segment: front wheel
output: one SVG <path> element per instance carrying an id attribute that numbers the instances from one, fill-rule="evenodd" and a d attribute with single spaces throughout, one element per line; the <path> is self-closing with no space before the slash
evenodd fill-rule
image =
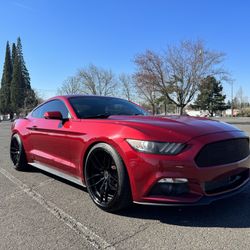
<path id="1" fill-rule="evenodd" d="M 21 140 L 18 134 L 14 134 L 11 139 L 10 148 L 10 157 L 13 163 L 15 169 L 18 170 L 23 170 L 27 169 L 27 162 L 25 153 L 23 145 Z"/>
<path id="2" fill-rule="evenodd" d="M 97 206 L 104 210 L 109 212 L 113 212 L 122 209 L 126 207 L 130 204 L 131 198 L 130 186 L 128 176 L 124 165 L 119 155 L 114 148 L 105 143 L 98 143 L 90 150 L 86 159 L 85 168 L 85 180 L 87 189 L 91 198 Z"/>

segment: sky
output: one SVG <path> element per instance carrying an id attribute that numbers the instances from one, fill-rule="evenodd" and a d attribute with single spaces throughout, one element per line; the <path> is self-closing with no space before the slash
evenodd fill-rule
<path id="1" fill-rule="evenodd" d="M 225 53 L 226 57 L 223 65 L 231 74 L 234 81 L 233 87 L 235 95 L 240 87 L 243 89 L 244 95 L 250 97 L 250 1 L 246 0 L 126 0 L 70 0 L 0 0 L 0 74 L 3 67 L 6 42 L 16 42 L 17 36 L 21 37 L 25 62 L 31 77 L 31 85 L 45 98 L 53 96 L 66 78 L 75 74 L 77 70 L 91 63 L 106 69 L 111 69 L 115 74 L 126 73 L 133 73 L 136 68 L 133 62 L 134 56 L 148 49 L 160 52 L 166 49 L 168 45 L 178 44 L 180 40 L 193 40 L 200 39 L 204 41 L 207 48 Z M 225 93 L 230 99 L 231 91 L 231 84 L 223 83 Z"/>

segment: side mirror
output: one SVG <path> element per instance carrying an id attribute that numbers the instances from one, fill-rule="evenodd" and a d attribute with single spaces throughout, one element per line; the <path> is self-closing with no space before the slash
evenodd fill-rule
<path id="1" fill-rule="evenodd" d="M 46 119 L 52 119 L 59 120 L 63 120 L 63 118 L 61 112 L 57 111 L 53 111 L 49 112 L 45 112 L 44 117 Z"/>

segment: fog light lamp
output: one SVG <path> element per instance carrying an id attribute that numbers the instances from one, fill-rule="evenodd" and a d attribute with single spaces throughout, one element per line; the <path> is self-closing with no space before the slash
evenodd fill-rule
<path id="1" fill-rule="evenodd" d="M 177 196 L 184 195 L 189 193 L 189 184 L 188 179 L 184 178 L 162 178 L 154 185 L 150 192 L 150 195 L 152 195 Z"/>

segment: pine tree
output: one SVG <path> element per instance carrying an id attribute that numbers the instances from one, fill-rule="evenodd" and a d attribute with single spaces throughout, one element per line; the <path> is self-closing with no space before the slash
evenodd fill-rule
<path id="1" fill-rule="evenodd" d="M 5 60 L 0 92 L 0 112 L 11 115 L 11 118 L 15 112 L 17 114 L 20 112 L 26 113 L 36 106 L 38 102 L 37 97 L 34 91 L 31 87 L 29 73 L 24 60 L 21 41 L 19 36 L 17 40 L 17 45 L 13 42 L 12 49 L 12 57 L 11 54 L 10 47 L 7 41 Z"/>
<path id="2" fill-rule="evenodd" d="M 14 42 L 12 45 L 12 65 L 14 65 L 14 62 L 16 54 L 16 46 Z"/>
<path id="3" fill-rule="evenodd" d="M 229 107 L 225 104 L 225 100 L 226 96 L 222 94 L 223 88 L 221 82 L 217 81 L 214 77 L 210 76 L 208 76 L 202 81 L 200 86 L 199 87 L 199 92 L 200 92 L 196 100 L 192 106 L 195 108 L 198 108 L 202 110 L 208 110 L 211 116 L 213 116 L 214 115 L 216 111 L 221 111 L 226 109 Z"/>
<path id="4" fill-rule="evenodd" d="M 13 66 L 13 78 L 11 84 L 11 99 L 12 107 L 15 113 L 26 110 L 27 108 L 27 99 L 29 103 L 33 102 L 35 106 L 37 104 L 36 99 L 34 92 L 31 88 L 29 72 L 28 71 L 24 60 L 21 41 L 20 37 L 18 37 L 17 41 L 17 45 L 13 44 L 12 53 L 12 57 L 14 61 Z M 32 106 L 33 105 L 28 105 L 28 107 Z"/>
<path id="5" fill-rule="evenodd" d="M 24 83 L 22 73 L 22 69 L 21 64 L 19 59 L 19 55 L 18 57 L 17 53 L 14 59 L 13 70 L 13 74 L 11 84 L 11 104 L 13 112 L 18 113 L 21 107 L 22 108 L 23 107 L 24 99 L 24 92 L 25 94 L 24 87 Z"/>
<path id="6" fill-rule="evenodd" d="M 1 113 L 5 114 L 12 113 L 10 102 L 11 97 L 10 90 L 11 92 L 10 88 L 12 79 L 12 72 L 13 68 L 9 43 L 8 41 L 6 47 L 5 60 L 3 70 L 2 78 L 1 80 L 0 99 L 0 109 Z"/>
<path id="7" fill-rule="evenodd" d="M 19 58 L 19 59 L 21 66 L 22 71 L 22 75 L 24 82 L 25 90 L 27 90 L 31 89 L 30 82 L 30 78 L 29 73 L 24 60 L 22 48 L 21 39 L 22 38 L 18 37 L 17 42 L 16 52 Z"/>

